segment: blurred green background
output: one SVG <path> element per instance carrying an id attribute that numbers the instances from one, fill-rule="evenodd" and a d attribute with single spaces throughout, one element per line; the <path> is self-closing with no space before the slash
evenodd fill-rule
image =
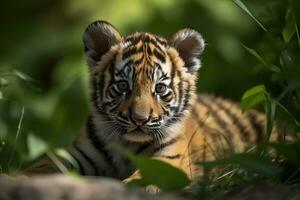
<path id="1" fill-rule="evenodd" d="M 89 23 L 99 19 L 108 21 L 112 24 L 124 35 L 136 31 L 145 31 L 152 32 L 165 37 L 169 37 L 178 30 L 184 27 L 192 27 L 201 32 L 206 41 L 206 50 L 202 57 L 203 65 L 199 74 L 199 91 L 223 96 L 239 101 L 243 93 L 248 89 L 259 84 L 265 84 L 272 97 L 280 101 L 291 113 L 296 119 L 300 118 L 299 90 L 300 82 L 300 43 L 297 27 L 299 23 L 299 0 L 244 0 L 241 6 L 240 1 L 226 0 L 118 0 L 46 0 L 42 1 L 32 0 L 2 1 L 0 17 L 1 26 L 0 33 L 0 173 L 12 171 L 23 167 L 49 148 L 64 147 L 70 143 L 84 122 L 88 112 L 88 86 L 87 67 L 83 55 L 82 34 Z M 246 12 L 247 8 L 260 23 L 262 27 Z M 290 122 L 290 118 L 283 116 L 281 121 Z"/>

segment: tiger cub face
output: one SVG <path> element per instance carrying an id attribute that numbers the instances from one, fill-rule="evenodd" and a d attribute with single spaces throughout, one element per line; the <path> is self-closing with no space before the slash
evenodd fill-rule
<path id="1" fill-rule="evenodd" d="M 200 61 L 199 57 L 204 48 L 204 41 L 201 36 L 197 31 L 190 29 L 183 29 L 174 34 L 170 40 L 148 33 L 136 33 L 123 37 L 118 32 L 113 26 L 106 22 L 102 21 L 96 21 L 88 26 L 84 34 L 83 39 L 86 57 L 90 70 L 92 113 L 105 135 L 112 136 L 122 137 L 129 141 L 140 142 L 150 141 L 158 142 L 172 132 L 171 129 L 183 119 L 191 108 L 195 94 L 195 84 L 198 70 L 200 67 Z"/>

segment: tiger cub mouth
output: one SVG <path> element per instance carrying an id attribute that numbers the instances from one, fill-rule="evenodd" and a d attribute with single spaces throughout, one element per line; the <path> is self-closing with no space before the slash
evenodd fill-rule
<path id="1" fill-rule="evenodd" d="M 153 139 L 151 135 L 143 130 L 139 127 L 134 127 L 136 128 L 129 129 L 126 133 L 122 135 L 123 137 L 124 138 L 129 141 L 136 142 L 144 142 L 149 141 Z"/>

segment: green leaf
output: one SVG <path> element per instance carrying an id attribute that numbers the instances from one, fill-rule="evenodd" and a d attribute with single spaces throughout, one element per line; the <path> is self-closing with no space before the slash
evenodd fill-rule
<path id="1" fill-rule="evenodd" d="M 242 44 L 243 47 L 251 54 L 260 61 L 263 65 L 268 66 L 268 65 L 262 57 L 254 50 Z"/>
<path id="2" fill-rule="evenodd" d="M 188 178 L 184 172 L 177 168 L 165 162 L 158 160 L 139 155 L 134 155 L 128 150 L 118 145 L 113 145 L 116 149 L 130 159 L 137 167 L 142 175 L 142 179 L 138 181 L 134 181 L 135 183 L 143 186 L 152 184 L 158 186 L 161 190 L 166 191 L 177 191 L 182 189 L 187 186 L 190 182 Z"/>
<path id="3" fill-rule="evenodd" d="M 286 43 L 288 43 L 294 35 L 296 32 L 296 25 L 297 27 L 296 22 L 294 16 L 291 10 L 292 9 L 288 9 L 286 15 L 286 23 L 284 28 L 282 32 L 283 38 Z"/>
<path id="4" fill-rule="evenodd" d="M 42 140 L 37 137 L 33 134 L 29 134 L 27 140 L 28 147 L 29 153 L 29 160 L 33 160 L 37 158 L 46 152 L 48 148 L 47 144 Z"/>
<path id="5" fill-rule="evenodd" d="M 253 172 L 258 173 L 261 175 L 268 176 L 272 176 L 280 173 L 281 169 L 273 165 L 271 161 L 268 159 L 264 157 L 258 155 L 243 153 L 239 153 L 241 154 L 235 154 L 223 159 L 215 161 L 212 161 L 200 163 L 205 169 L 210 169 L 210 170 L 216 167 L 223 167 L 229 165 L 235 165 L 237 164 L 242 168 L 250 172 Z"/>
<path id="6" fill-rule="evenodd" d="M 300 167 L 300 158 L 299 154 L 300 150 L 300 143 L 298 142 L 290 144 L 276 143 L 270 143 L 267 145 L 275 149 L 280 154 L 293 163 L 299 167 Z"/>
<path id="7" fill-rule="evenodd" d="M 265 101 L 266 99 L 266 90 L 264 85 L 258 85 L 246 91 L 242 97 L 241 102 L 242 110 L 243 112 L 247 111 L 257 105 Z"/>
<path id="8" fill-rule="evenodd" d="M 26 82 L 34 82 L 34 81 L 31 77 L 24 73 L 18 70 L 13 70 L 12 73 L 18 77 Z"/>
<path id="9" fill-rule="evenodd" d="M 300 46 L 300 38 L 299 31 L 296 21 L 294 25 L 295 25 L 295 28 L 298 41 L 298 45 Z"/>
<path id="10" fill-rule="evenodd" d="M 269 141 L 272 131 L 274 119 L 276 111 L 276 105 L 274 101 L 269 98 L 267 98 L 265 106 L 266 115 L 267 119 L 266 128 L 266 134 L 267 136 L 266 141 Z"/>
<path id="11" fill-rule="evenodd" d="M 255 22 L 265 31 L 267 31 L 267 29 L 260 23 L 258 19 L 254 17 L 254 16 L 245 5 L 242 1 L 238 0 L 233 0 L 234 3 L 238 6 L 245 12 L 253 19 L 254 19 Z"/>
<path id="12" fill-rule="evenodd" d="M 273 102 L 287 114 L 289 118 L 293 121 L 296 126 L 298 126 L 298 128 L 300 128 L 300 124 L 292 114 L 278 101 L 277 100 L 273 100 Z"/>

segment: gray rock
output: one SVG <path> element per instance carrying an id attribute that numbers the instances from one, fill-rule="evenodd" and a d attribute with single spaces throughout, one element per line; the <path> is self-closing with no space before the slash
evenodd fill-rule
<path id="1" fill-rule="evenodd" d="M 54 175 L 50 176 L 39 176 L 28 178 L 10 178 L 0 177 L 0 200 L 155 200 L 183 200 L 181 198 L 170 195 L 157 195 L 149 194 L 141 190 L 132 188 L 127 188 L 123 183 L 116 180 L 101 177 L 84 179 L 60 175 Z"/>

